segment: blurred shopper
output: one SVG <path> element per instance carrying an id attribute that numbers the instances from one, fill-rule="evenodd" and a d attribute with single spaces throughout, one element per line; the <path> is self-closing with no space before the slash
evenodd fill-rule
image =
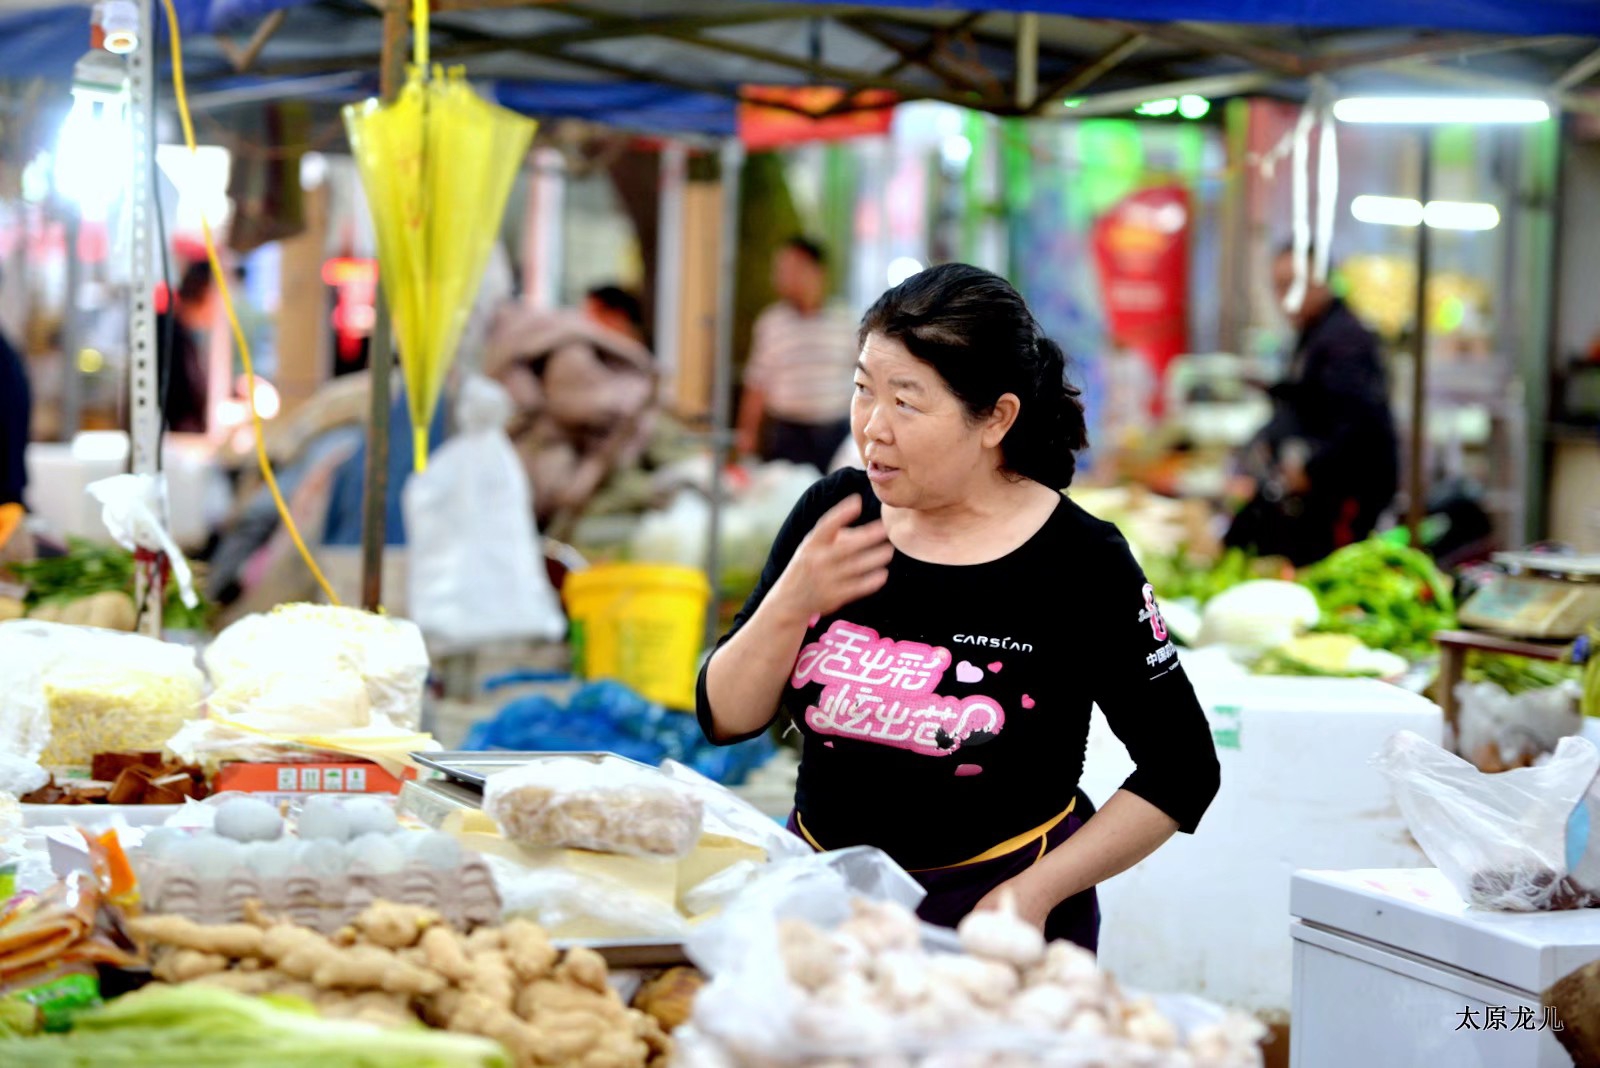
<path id="1" fill-rule="evenodd" d="M 584 298 L 583 312 L 588 319 L 642 344 L 648 344 L 642 304 L 637 296 L 618 285 L 609 284 L 590 289 Z"/>
<path id="2" fill-rule="evenodd" d="M 27 481 L 25 455 L 30 436 L 31 416 L 31 390 L 25 366 L 20 355 L 0 331 L 0 505 L 22 503 Z"/>
<path id="3" fill-rule="evenodd" d="M 168 374 L 163 404 L 168 430 L 179 433 L 205 433 L 208 420 L 208 377 L 205 353 L 218 304 L 209 263 L 202 261 L 190 265 L 183 274 L 176 299 L 158 319 L 157 337 Z"/>
<path id="4" fill-rule="evenodd" d="M 1326 285 L 1312 281 L 1299 311 L 1289 316 L 1299 335 L 1285 380 L 1270 388 L 1275 410 L 1272 418 L 1247 447 L 1244 463 L 1250 482 L 1249 500 L 1233 522 L 1225 543 L 1289 558 L 1296 566 L 1315 562 L 1340 547 L 1368 536 L 1398 489 L 1398 438 L 1389 404 L 1386 378 L 1376 338 Z M 1293 284 L 1296 266 L 1293 250 L 1284 250 L 1274 263 L 1274 285 L 1280 307 Z"/>
<path id="5" fill-rule="evenodd" d="M 858 355 L 855 324 L 849 316 L 825 306 L 827 287 L 826 257 L 820 245 L 798 236 L 785 243 L 774 257 L 772 282 L 780 301 L 763 311 L 754 324 L 751 354 L 738 421 L 738 447 L 743 454 L 810 464 L 826 473 L 841 443 L 848 437 L 851 394 L 848 380 Z"/>

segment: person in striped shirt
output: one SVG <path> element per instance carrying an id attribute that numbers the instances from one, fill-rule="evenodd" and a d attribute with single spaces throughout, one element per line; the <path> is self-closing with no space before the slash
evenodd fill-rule
<path id="1" fill-rule="evenodd" d="M 825 254 L 819 245 L 800 236 L 786 241 L 773 258 L 773 286 L 780 300 L 762 312 L 755 323 L 738 422 L 738 446 L 744 455 L 809 464 L 826 473 L 848 432 L 853 370 L 858 351 L 855 322 L 849 315 L 826 305 L 827 281 Z"/>

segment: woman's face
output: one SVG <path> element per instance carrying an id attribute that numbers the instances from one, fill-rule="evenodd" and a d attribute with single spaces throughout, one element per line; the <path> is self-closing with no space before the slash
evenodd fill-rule
<path id="1" fill-rule="evenodd" d="M 936 508 L 960 502 L 974 488 L 993 475 L 1000 462 L 999 444 L 1020 410 L 1016 396 L 1007 393 L 997 402 L 995 412 L 975 425 L 967 418 L 964 406 L 930 365 L 912 355 L 900 341 L 870 333 L 859 357 L 851 415 L 851 430 L 877 497 L 888 506 L 910 508 Z"/>

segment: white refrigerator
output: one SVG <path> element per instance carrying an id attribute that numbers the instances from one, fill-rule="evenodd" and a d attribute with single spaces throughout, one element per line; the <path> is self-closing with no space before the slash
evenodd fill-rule
<path id="1" fill-rule="evenodd" d="M 1600 958 L 1600 909 L 1524 914 L 1491 912 L 1468 906 L 1436 868 L 1296 872 L 1291 887 L 1294 974 L 1290 1068 L 1571 1068 L 1573 1062 L 1561 1046 L 1541 1005 L 1540 993 L 1567 974 Z"/>

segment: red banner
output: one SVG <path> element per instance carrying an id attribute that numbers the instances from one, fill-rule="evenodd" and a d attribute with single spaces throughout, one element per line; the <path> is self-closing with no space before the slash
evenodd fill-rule
<path id="1" fill-rule="evenodd" d="M 863 90 L 850 95 L 846 102 L 846 89 L 830 86 L 744 86 L 738 112 L 738 132 L 741 140 L 749 150 L 765 150 L 809 141 L 836 140 L 889 133 L 897 95 L 886 90 Z"/>
<path id="2" fill-rule="evenodd" d="M 1191 205 L 1187 190 L 1179 185 L 1144 189 L 1125 198 L 1094 225 L 1094 248 L 1110 332 L 1115 345 L 1141 354 L 1148 363 L 1156 383 L 1152 405 L 1159 410 L 1166 367 L 1173 358 L 1187 349 L 1187 282 Z"/>

